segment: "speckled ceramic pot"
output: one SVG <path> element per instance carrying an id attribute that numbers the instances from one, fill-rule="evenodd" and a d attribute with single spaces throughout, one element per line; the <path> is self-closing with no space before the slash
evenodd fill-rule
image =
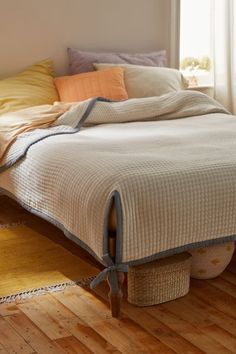
<path id="1" fill-rule="evenodd" d="M 234 252 L 235 246 L 234 242 L 227 243 L 223 243 L 204 248 L 195 249 L 188 251 L 192 256 L 191 273 L 191 277 L 197 279 L 210 279 L 214 278 L 218 276 L 223 272 L 230 262 L 232 258 Z"/>

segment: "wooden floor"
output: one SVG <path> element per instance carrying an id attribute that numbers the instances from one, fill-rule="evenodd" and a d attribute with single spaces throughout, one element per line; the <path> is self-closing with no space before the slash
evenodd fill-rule
<path id="1" fill-rule="evenodd" d="M 235 256 L 228 269 L 218 279 L 206 281 L 191 281 L 191 289 L 189 294 L 183 298 L 157 306 L 145 308 L 137 308 L 124 301 L 122 318 L 118 320 L 111 318 L 107 300 L 107 287 L 105 283 L 97 289 L 96 295 L 78 287 L 69 288 L 63 292 L 51 294 L 15 303 L 0 305 L 0 353 L 40 353 L 44 354 L 77 353 L 116 353 L 139 354 L 143 353 L 168 354 L 198 354 L 202 353 L 217 354 L 236 353 L 236 259 Z M 29 218 L 36 228 L 41 228 L 53 238 L 80 256 L 83 252 L 68 241 L 64 239 L 59 231 L 36 218 Z M 0 198 L 0 222 L 12 220 L 7 211 L 11 207 L 6 201 Z M 12 218 L 27 216 L 21 209 L 12 207 Z"/>

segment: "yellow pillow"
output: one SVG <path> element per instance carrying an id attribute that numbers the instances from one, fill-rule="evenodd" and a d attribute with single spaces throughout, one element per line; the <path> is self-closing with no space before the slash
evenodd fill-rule
<path id="1" fill-rule="evenodd" d="M 53 64 L 50 59 L 46 59 L 32 66 L 15 76 L 0 80 L 0 115 L 10 111 L 14 111 L 34 106 L 46 104 L 51 104 L 59 99 L 53 80 Z"/>
<path id="2" fill-rule="evenodd" d="M 70 76 L 59 77 L 54 80 L 56 86 L 60 96 L 60 100 L 64 102 L 76 102 L 85 100 L 89 98 L 97 97 L 101 97 L 113 100 L 123 100 L 128 99 L 128 97 L 124 82 L 124 69 L 117 67 L 114 68 L 93 72 L 78 74 Z"/>

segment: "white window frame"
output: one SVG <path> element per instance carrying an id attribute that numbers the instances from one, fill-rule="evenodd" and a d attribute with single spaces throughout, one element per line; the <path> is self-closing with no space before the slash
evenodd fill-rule
<path id="1" fill-rule="evenodd" d="M 180 21 L 181 21 L 180 17 L 181 9 L 181 0 L 171 0 L 170 5 L 170 58 L 170 67 L 175 68 L 179 70 L 180 64 Z M 199 84 L 196 88 L 211 88 L 213 87 L 213 83 L 208 83 L 210 84 L 202 84 L 204 85 Z"/>
<path id="2" fill-rule="evenodd" d="M 180 43 L 180 1 L 182 0 L 171 0 L 170 17 L 170 25 L 171 23 L 170 32 L 170 66 L 173 68 L 179 69 L 179 63 Z"/>

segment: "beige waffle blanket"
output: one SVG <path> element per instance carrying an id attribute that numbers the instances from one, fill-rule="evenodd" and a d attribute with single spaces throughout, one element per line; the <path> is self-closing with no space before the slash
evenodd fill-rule
<path id="1" fill-rule="evenodd" d="M 215 101 L 202 94 L 189 91 L 174 93 L 159 97 L 136 99 L 116 103 L 87 101 L 75 105 L 58 119 L 54 127 L 47 129 L 37 129 L 19 136 L 6 154 L 0 176 L 0 186 L 2 190 L 18 199 L 24 206 L 55 223 L 64 230 L 67 235 L 101 260 L 107 252 L 107 221 L 111 198 L 115 198 L 118 222 L 117 263 L 123 263 L 137 261 L 144 261 L 195 246 L 232 239 L 236 233 L 236 118 L 230 115 Z"/>

